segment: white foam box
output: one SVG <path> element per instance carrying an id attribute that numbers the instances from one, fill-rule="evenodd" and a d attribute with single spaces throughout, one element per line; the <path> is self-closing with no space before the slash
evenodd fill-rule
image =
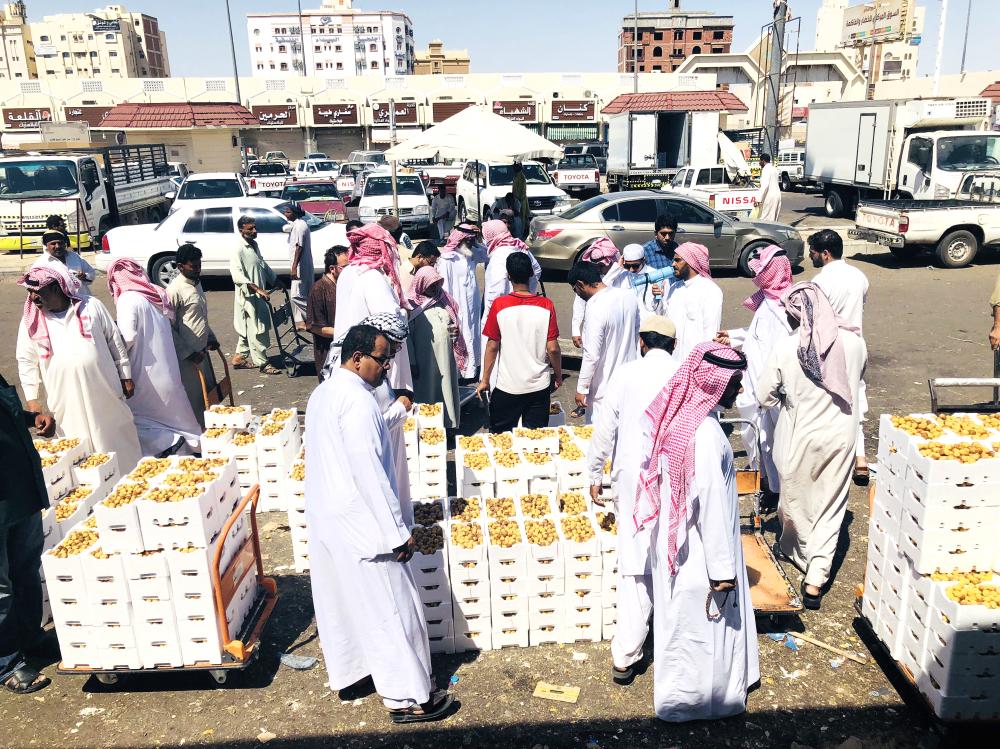
<path id="1" fill-rule="evenodd" d="M 589 480 L 588 475 L 583 471 L 578 473 L 559 473 L 557 477 L 558 492 L 589 492 Z"/>
<path id="2" fill-rule="evenodd" d="M 201 451 L 204 456 L 222 456 L 226 451 L 227 447 L 231 442 L 236 431 L 233 427 L 216 426 L 214 427 L 207 427 L 200 437 Z"/>
<path id="3" fill-rule="evenodd" d="M 524 478 L 502 478 L 498 475 L 493 494 L 497 497 L 517 497 L 531 493 L 528 479 Z"/>
<path id="4" fill-rule="evenodd" d="M 150 596 L 137 598 L 133 596 L 132 610 L 137 638 L 141 636 L 142 631 L 147 625 L 155 627 L 161 622 L 167 622 L 174 623 L 176 619 L 176 614 L 173 602 L 168 599 L 162 599 Z"/>
<path id="5" fill-rule="evenodd" d="M 419 433 L 418 452 L 418 457 L 422 460 L 437 458 L 446 458 L 447 454 L 447 439 L 442 439 L 433 442 L 429 441 L 430 434 L 425 428 L 421 428 Z"/>
<path id="6" fill-rule="evenodd" d="M 178 624 L 178 635 L 182 659 L 185 666 L 204 665 L 217 665 L 222 663 L 222 651 L 218 631 L 208 631 L 201 628 L 194 630 L 188 629 L 185 621 L 181 620 Z"/>
<path id="7" fill-rule="evenodd" d="M 494 544 L 491 531 L 495 523 L 504 521 L 488 520 L 486 525 L 488 556 L 488 566 L 491 581 L 506 578 L 515 578 L 523 581 L 527 574 L 527 545 L 524 534 L 523 523 L 516 519 L 506 519 L 516 524 L 520 540 L 509 547 L 504 547 Z"/>
<path id="8" fill-rule="evenodd" d="M 101 598 L 89 596 L 90 600 L 90 622 L 95 626 L 103 626 L 110 624 L 124 626 L 132 623 L 133 613 L 133 608 L 128 598 L 116 598 L 105 596 Z"/>
<path id="9" fill-rule="evenodd" d="M 404 450 L 408 466 L 413 466 L 415 470 L 419 470 L 418 459 L 419 461 L 419 451 L 418 442 L 416 440 L 404 444 Z"/>
<path id="10" fill-rule="evenodd" d="M 562 628 L 562 643 L 569 644 L 587 642 L 601 642 L 603 635 L 603 625 L 600 616 L 600 609 L 595 617 L 566 621 Z"/>
<path id="11" fill-rule="evenodd" d="M 901 623 L 899 654 L 898 661 L 909 671 L 911 676 L 915 679 L 924 673 L 926 628 L 914 628 L 911 621 L 908 619 Z"/>
<path id="12" fill-rule="evenodd" d="M 603 562 L 600 545 L 597 535 L 597 528 L 594 516 L 588 512 L 580 515 L 573 516 L 561 515 L 559 519 L 560 528 L 563 538 L 563 548 L 567 578 L 582 574 L 601 575 L 603 570 Z M 586 522 L 590 527 L 591 537 L 583 542 L 573 541 L 566 533 L 565 525 L 567 521 L 574 523 Z"/>
<path id="13" fill-rule="evenodd" d="M 98 644 L 98 628 L 86 625 L 66 622 L 57 622 L 56 633 L 61 655 L 61 666 L 67 668 L 82 668 L 99 669 L 103 667 L 100 655 L 100 648 Z"/>
<path id="14" fill-rule="evenodd" d="M 493 451 L 493 456 L 498 496 L 515 496 L 528 493 L 527 488 L 523 491 L 515 494 L 504 494 L 501 490 L 501 484 L 509 487 L 515 484 L 505 482 L 518 482 L 522 481 L 526 484 L 530 475 L 527 465 L 518 451 Z M 511 455 L 516 456 L 516 462 L 508 457 L 503 458 L 512 465 L 504 465 L 500 460 L 501 455 L 507 456 Z"/>
<path id="15" fill-rule="evenodd" d="M 431 654 L 452 654 L 456 652 L 455 645 L 455 636 L 450 636 L 428 637 L 429 650 Z"/>
<path id="16" fill-rule="evenodd" d="M 499 624 L 494 620 L 491 637 L 493 649 L 497 650 L 510 647 L 516 647 L 521 648 L 529 646 L 529 628 L 526 626 L 515 626 L 511 623 L 506 622 Z"/>
<path id="17" fill-rule="evenodd" d="M 293 477 L 292 472 L 300 463 L 304 467 L 304 461 L 297 461 L 284 479 L 284 493 L 288 507 L 289 512 L 297 510 L 305 510 L 305 484 L 304 479 L 298 479 Z"/>
<path id="18" fill-rule="evenodd" d="M 76 622 L 89 625 L 91 617 L 89 599 L 87 595 L 83 563 L 83 556 L 88 554 L 93 546 L 75 555 L 64 558 L 53 556 L 51 549 L 42 555 L 41 562 L 54 619 L 58 622 Z"/>
<path id="19" fill-rule="evenodd" d="M 916 680 L 917 689 L 921 692 L 930 704 L 935 715 L 945 721 L 994 721 L 1000 719 L 1000 696 L 994 691 L 988 691 L 984 686 L 978 693 L 956 696 L 947 696 L 929 673 L 923 673 Z"/>
<path id="20" fill-rule="evenodd" d="M 565 620 L 566 601 L 564 594 L 545 594 L 528 596 L 528 617 L 529 625 L 532 629 L 545 626 L 561 626 Z"/>
<path id="21" fill-rule="evenodd" d="M 485 483 L 493 484 L 496 479 L 495 467 L 492 462 L 491 453 L 485 450 L 477 451 L 457 451 L 455 457 L 457 480 L 461 486 L 472 485 L 479 485 Z M 465 464 L 466 456 L 473 456 L 478 462 L 485 458 L 487 464 L 482 467 L 473 467 Z M 461 493 L 469 494 L 462 489 Z"/>
<path id="22" fill-rule="evenodd" d="M 561 625 L 551 624 L 547 624 L 536 627 L 534 626 L 529 627 L 528 636 L 528 645 L 532 647 L 537 646 L 559 644 L 563 642 L 564 637 Z"/>
<path id="23" fill-rule="evenodd" d="M 408 448 L 412 445 L 415 449 L 418 443 L 418 432 L 417 421 L 415 416 L 410 415 L 404 421 L 403 427 L 404 445 Z"/>
<path id="24" fill-rule="evenodd" d="M 258 431 L 256 436 L 257 460 L 259 469 L 276 468 L 287 471 L 296 458 L 300 445 L 295 429 L 293 420 L 287 420 L 280 423 L 280 431 L 270 434 L 266 432 L 275 428 L 275 422 L 268 422 Z"/>
<path id="25" fill-rule="evenodd" d="M 42 519 L 43 547 L 44 552 L 58 544 L 62 537 L 62 530 L 55 519 L 55 512 L 53 507 L 49 507 L 41 511 Z"/>
<path id="26" fill-rule="evenodd" d="M 602 623 L 605 625 L 614 625 L 617 621 L 617 607 L 614 605 L 608 605 L 606 604 L 602 606 L 601 613 Z"/>
<path id="27" fill-rule="evenodd" d="M 879 483 L 876 487 L 876 491 L 873 503 L 871 516 L 883 531 L 885 535 L 895 540 L 898 539 L 903 505 L 901 496 L 895 494 L 883 483 Z"/>
<path id="28" fill-rule="evenodd" d="M 528 480 L 529 492 L 535 494 L 556 494 L 559 490 L 559 483 L 557 479 L 553 477 L 535 477 Z"/>
<path id="29" fill-rule="evenodd" d="M 443 403 L 427 404 L 422 404 L 418 403 L 413 406 L 412 414 L 416 417 L 418 429 L 435 428 L 444 429 L 444 410 Z M 431 410 L 436 410 L 438 413 L 430 413 Z M 425 408 L 425 406 L 432 406 L 432 409 Z"/>
<path id="30" fill-rule="evenodd" d="M 518 427 L 513 430 L 513 446 L 515 450 L 526 452 L 540 452 L 554 454 L 559 453 L 559 433 L 557 429 L 526 429 L 522 427 Z"/>
<path id="31" fill-rule="evenodd" d="M 891 424 L 892 414 L 881 414 L 879 422 L 879 430 L 877 454 L 877 460 L 880 467 L 880 474 L 883 474 L 883 467 L 900 477 L 905 477 L 907 467 L 912 445 L 924 442 L 920 437 L 911 436 Z M 883 480 L 883 475 L 879 475 L 879 481 Z"/>
<path id="32" fill-rule="evenodd" d="M 452 600 L 456 616 L 480 616 L 491 617 L 491 608 L 490 584 L 488 580 L 481 581 L 452 581 Z"/>
<path id="33" fill-rule="evenodd" d="M 441 549 L 432 554 L 426 554 L 416 551 L 408 564 L 418 588 L 430 586 L 439 586 L 449 591 L 449 570 L 446 549 Z"/>
<path id="34" fill-rule="evenodd" d="M 133 554 L 123 555 L 123 562 L 130 592 L 130 598 L 134 600 L 143 598 L 164 599 L 169 600 L 172 594 L 172 589 L 166 555 L 166 551 L 159 551 L 143 554 Z"/>
<path id="35" fill-rule="evenodd" d="M 946 592 L 951 583 L 932 582 L 931 603 L 932 607 L 947 618 L 954 629 L 961 631 L 968 630 L 990 633 L 1000 630 L 1000 609 L 992 609 L 979 605 L 963 605 L 949 598 Z M 990 584 L 996 585 L 1000 584 L 1000 578 L 994 576 Z"/>
<path id="36" fill-rule="evenodd" d="M 994 678 L 1000 678 L 1000 630 L 958 629 L 939 611 L 932 608 L 928 615 L 925 645 L 925 664 L 946 693 L 957 693 L 953 690 L 948 690 L 941 678 L 948 679 L 943 675 L 953 673 L 980 676 L 990 675 Z"/>
<path id="37" fill-rule="evenodd" d="M 881 599 L 881 593 L 883 585 L 881 578 L 869 580 L 866 577 L 862 599 L 862 614 L 872 627 L 873 631 L 877 633 L 877 629 Z"/>
<path id="38" fill-rule="evenodd" d="M 427 499 L 444 498 L 448 496 L 447 470 L 433 470 L 431 471 L 419 471 L 417 482 L 411 486 L 411 495 L 416 499 Z"/>
<path id="39" fill-rule="evenodd" d="M 136 634 L 136 641 L 138 652 L 144 668 L 178 667 L 183 665 L 183 657 L 180 646 L 180 640 L 175 621 L 172 617 L 168 619 L 145 620 L 137 621 Z"/>
<path id="40" fill-rule="evenodd" d="M 155 501 L 149 497 L 172 490 L 164 486 L 152 489 L 136 502 L 138 516 L 144 547 L 148 549 L 162 548 L 166 549 L 190 546 L 206 547 L 221 528 L 217 488 L 212 484 L 203 484 L 191 489 L 200 491 L 193 496 L 177 501 Z"/>
<path id="41" fill-rule="evenodd" d="M 72 466 L 72 474 L 75 485 L 80 486 L 90 485 L 97 492 L 104 490 L 106 494 L 109 489 L 105 488 L 114 485 L 120 477 L 116 452 L 96 454 L 105 458 L 104 462 L 96 466 L 84 468 L 80 465 L 87 459 L 95 456 L 86 456 L 77 463 Z"/>
<path id="42" fill-rule="evenodd" d="M 132 553 L 143 552 L 145 548 L 137 511 L 137 500 L 117 507 L 110 507 L 105 504 L 106 499 L 94 505 L 93 511 L 97 521 L 98 532 L 102 549 L 107 552 Z"/>
<path id="43" fill-rule="evenodd" d="M 920 539 L 914 538 L 914 526 L 904 518 L 900 539 L 900 549 L 911 561 L 915 570 L 922 574 L 929 574 L 937 570 L 951 570 L 968 571 L 989 569 L 993 559 L 995 539 L 988 531 L 976 534 L 942 533 L 918 533 Z"/>
<path id="44" fill-rule="evenodd" d="M 1000 507 L 1000 458 L 984 459 L 971 463 L 964 463 L 954 460 L 933 460 L 916 452 L 910 459 L 905 485 L 919 497 L 922 502 L 965 500 L 968 504 L 977 504 L 990 507 Z"/>
<path id="45" fill-rule="evenodd" d="M 96 558 L 92 553 L 83 553 L 82 558 L 83 575 L 88 596 L 95 602 L 111 599 L 129 602 L 130 594 L 122 556 L 116 553 L 109 555 L 107 559 Z"/>
<path id="46" fill-rule="evenodd" d="M 887 581 L 883 586 L 882 596 L 880 601 L 876 633 L 889 650 L 891 656 L 898 661 L 904 617 L 905 598 L 908 588 L 904 588 L 900 591 L 893 588 Z"/>
<path id="47" fill-rule="evenodd" d="M 46 454 L 42 456 L 43 461 L 42 472 L 50 503 L 54 503 L 60 499 L 73 488 L 71 469 L 72 464 L 65 455 L 50 455 Z M 57 459 L 50 465 L 44 465 L 44 461 L 53 457 Z"/>
<path id="48" fill-rule="evenodd" d="M 484 651 L 493 650 L 492 627 L 491 619 L 488 614 L 482 615 L 477 614 L 467 615 L 456 608 L 454 612 L 454 644 L 455 652 L 462 652 L 478 650 Z"/>
<path id="49" fill-rule="evenodd" d="M 592 576 L 585 580 L 567 577 L 565 594 L 567 607 L 586 607 L 598 609 L 602 606 L 602 576 Z"/>
<path id="50" fill-rule="evenodd" d="M 237 638 L 247 617 L 254 605 L 258 592 L 257 580 L 255 570 L 250 569 L 238 585 L 237 589 L 226 608 L 226 615 L 229 626 L 229 638 Z"/>
<path id="51" fill-rule="evenodd" d="M 548 424 L 548 428 L 558 428 L 564 426 L 566 422 L 566 416 L 562 406 L 558 401 L 554 401 L 550 406 Z"/>
<path id="52" fill-rule="evenodd" d="M 544 480 L 554 485 L 550 489 L 542 490 L 531 489 L 531 493 L 541 493 L 541 491 L 555 491 L 556 489 L 558 475 L 553 454 L 539 451 L 525 451 L 522 456 L 524 466 L 522 475 L 526 476 L 530 483 L 540 480 Z"/>
<path id="53" fill-rule="evenodd" d="M 298 545 L 293 543 L 293 566 L 296 573 L 301 574 L 310 571 L 308 548 L 307 544 Z"/>
<path id="54" fill-rule="evenodd" d="M 615 574 L 601 575 L 601 598 L 603 607 L 614 607 L 617 602 L 617 589 L 619 578 L 616 572 Z"/>
<path id="55" fill-rule="evenodd" d="M 248 428 L 252 419 L 251 407 L 248 404 L 234 407 L 240 410 L 230 413 L 220 413 L 219 408 L 231 408 L 224 406 L 213 406 L 204 412 L 204 420 L 207 427 L 227 427 L 239 430 Z"/>
<path id="56" fill-rule="evenodd" d="M 59 529 L 60 537 L 65 537 L 69 530 L 87 517 L 88 513 L 88 507 L 85 501 L 69 504 L 75 504 L 75 507 L 64 520 L 54 520 Z M 66 505 L 66 498 L 58 502 L 52 507 L 53 511 L 59 510 L 62 506 L 70 507 Z"/>
<path id="57" fill-rule="evenodd" d="M 434 638 L 446 637 L 453 638 L 454 634 L 453 618 L 454 612 L 449 594 L 447 601 L 434 603 L 422 602 L 424 620 L 427 626 L 428 636 Z"/>

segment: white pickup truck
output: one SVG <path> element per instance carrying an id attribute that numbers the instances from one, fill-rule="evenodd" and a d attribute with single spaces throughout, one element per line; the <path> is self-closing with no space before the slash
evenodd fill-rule
<path id="1" fill-rule="evenodd" d="M 555 185 L 573 196 L 584 196 L 589 197 L 600 193 L 600 173 L 598 164 L 594 155 L 581 153 L 564 156 L 558 163 L 555 169 L 550 175 Z"/>
<path id="2" fill-rule="evenodd" d="M 941 266 L 948 268 L 959 268 L 970 264 L 982 246 L 1000 243 L 1000 176 L 993 174 L 971 175 L 965 179 L 957 197 L 953 199 L 864 201 L 858 204 L 856 215 L 856 227 L 848 232 L 850 236 L 886 246 L 893 255 L 902 259 L 913 257 L 923 251 L 933 252 Z"/>
<path id="3" fill-rule="evenodd" d="M 730 177 L 726 166 L 720 164 L 706 167 L 685 167 L 678 172 L 668 187 L 663 188 L 667 191 L 693 198 L 715 210 L 738 219 L 747 219 L 752 217 L 759 201 L 760 190 L 757 188 L 735 184 Z"/>

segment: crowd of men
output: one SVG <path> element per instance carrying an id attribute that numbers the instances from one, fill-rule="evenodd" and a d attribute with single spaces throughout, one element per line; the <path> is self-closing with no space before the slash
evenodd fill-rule
<path id="1" fill-rule="evenodd" d="M 740 431 L 748 455 L 776 499 L 781 531 L 775 551 L 803 572 L 802 600 L 815 610 L 827 590 L 851 480 L 867 479 L 861 421 L 867 407 L 862 379 L 868 357 L 860 325 L 869 284 L 861 272 L 844 261 L 841 237 L 827 229 L 809 237 L 809 258 L 821 271 L 812 282 L 793 284 L 791 264 L 781 247 L 769 246 L 750 259 L 757 291 L 744 301 L 754 318 L 744 330 L 722 328 L 723 291 L 712 278 L 707 247 L 675 241 L 677 221 L 661 215 L 649 243 L 618 248 L 605 237 L 595 238 L 567 275 L 575 297 L 572 338 L 583 359 L 575 393 L 576 414 L 595 426 L 588 457 L 594 503 L 613 502 L 619 521 L 618 625 L 612 643 L 613 681 L 631 683 L 653 618 L 656 715 L 668 721 L 721 717 L 744 711 L 747 691 L 759 678 L 756 635 L 740 538 L 733 451 L 718 417 L 722 409 L 735 408 L 748 425 Z M 342 690 L 370 676 L 394 723 L 436 720 L 452 708 L 449 692 L 434 688 L 426 629 L 414 581 L 405 562 L 413 555 L 412 509 L 402 427 L 415 402 L 443 402 L 448 429 L 460 427 L 459 382 L 471 384 L 488 407 L 491 431 L 547 426 L 551 394 L 564 383 L 556 311 L 541 282 L 541 268 L 513 230 L 513 218 L 455 225 L 441 244 L 408 242 L 396 217 L 346 227 L 348 244 L 325 249 L 321 277 L 315 280 L 308 234 L 294 227 L 303 218 L 293 205 L 287 214 L 296 324 L 313 335 L 319 381 L 306 410 L 306 492 L 313 598 L 331 689 Z M 95 278 L 57 226 L 45 238 L 46 253 L 20 281 L 28 293 L 16 345 L 25 410 L 4 382 L 1 415 L 12 423 L 3 445 L 24 475 L 23 499 L 0 509 L 0 609 L 0 682 L 13 692 L 32 692 L 48 683 L 22 656 L 38 642 L 35 593 L 39 575 L 33 528 L 46 497 L 26 426 L 81 438 L 89 450 L 117 452 L 123 472 L 144 456 L 197 452 L 205 394 L 213 385 L 209 354 L 219 348 L 200 283 L 201 252 L 191 244 L 178 249 L 178 276 L 163 291 L 132 260 L 116 259 L 107 271 L 117 319 L 84 288 Z M 269 298 L 280 282 L 260 254 L 253 218 L 240 217 L 230 265 L 234 287 L 235 367 L 276 374 L 267 356 L 272 331 Z M 603 466 L 611 458 L 612 498 L 601 495 Z"/>

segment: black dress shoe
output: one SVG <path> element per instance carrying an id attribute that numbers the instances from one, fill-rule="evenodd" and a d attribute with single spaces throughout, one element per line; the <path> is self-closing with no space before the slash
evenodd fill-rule
<path id="1" fill-rule="evenodd" d="M 816 595 L 812 595 L 806 592 L 806 584 L 804 579 L 800 586 L 800 591 L 804 607 L 809 610 L 818 610 L 821 608 L 822 594 Z"/>

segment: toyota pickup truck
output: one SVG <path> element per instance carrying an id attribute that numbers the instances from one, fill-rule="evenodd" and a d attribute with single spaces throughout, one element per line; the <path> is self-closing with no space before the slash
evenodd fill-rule
<path id="1" fill-rule="evenodd" d="M 252 163 L 247 169 L 246 177 L 251 193 L 263 197 L 277 197 L 283 189 L 289 177 L 289 170 L 282 164 L 276 161 Z"/>
<path id="2" fill-rule="evenodd" d="M 589 197 L 600 193 L 600 173 L 598 163 L 592 154 L 581 154 L 565 155 L 558 163 L 555 169 L 550 175 L 555 185 L 572 196 Z"/>
<path id="3" fill-rule="evenodd" d="M 759 189 L 749 186 L 736 185 L 731 179 L 726 166 L 721 164 L 708 167 L 685 167 L 679 171 L 670 184 L 665 190 L 697 200 L 722 213 L 738 219 L 748 219 L 752 217 L 759 201 Z"/>
<path id="4" fill-rule="evenodd" d="M 864 201 L 858 204 L 855 228 L 848 231 L 850 236 L 886 246 L 893 255 L 902 259 L 913 257 L 922 252 L 932 252 L 944 268 L 959 268 L 970 264 L 982 246 L 1000 243 L 1000 177 L 995 174 L 967 176 L 956 198 L 935 200 L 896 200 Z"/>

